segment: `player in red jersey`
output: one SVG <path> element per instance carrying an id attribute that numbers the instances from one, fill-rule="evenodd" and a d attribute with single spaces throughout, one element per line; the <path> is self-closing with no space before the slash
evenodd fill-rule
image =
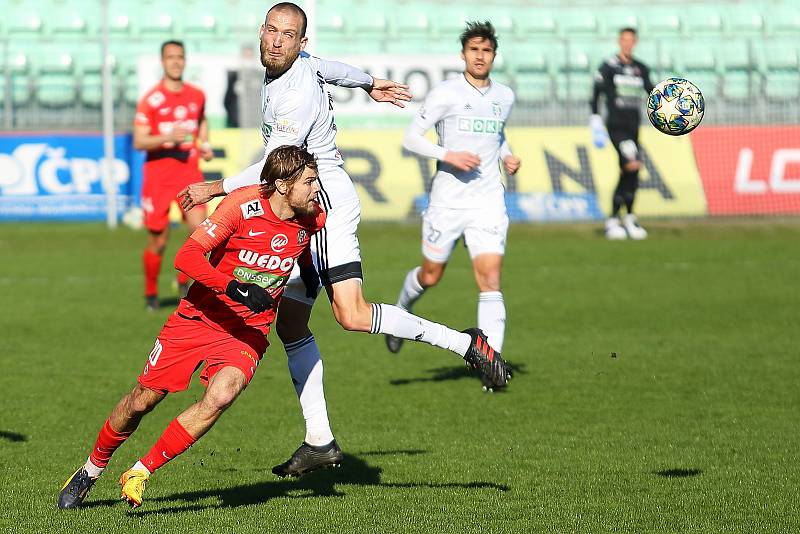
<path id="1" fill-rule="evenodd" d="M 194 371 L 202 366 L 200 380 L 206 387 L 203 398 L 175 417 L 149 452 L 121 476 L 122 497 L 134 507 L 140 506 L 146 481 L 154 471 L 184 451 L 207 432 L 249 383 L 268 345 L 266 338 L 286 283 L 296 261 L 302 270 L 313 270 L 309 248 L 311 236 L 324 226 L 325 214 L 314 199 L 320 190 L 315 158 L 304 149 L 294 146 L 283 146 L 271 153 L 262 169 L 260 185 L 243 188 L 228 196 L 211 216 L 193 232 L 176 256 L 175 266 L 196 281 L 161 331 L 133 390 L 120 400 L 103 426 L 87 461 L 67 480 L 59 495 L 59 508 L 74 508 L 80 505 L 116 450 L 135 430 L 144 415 L 150 411 L 169 393 L 185 390 Z"/>
<path id="2" fill-rule="evenodd" d="M 208 141 L 208 124 L 204 114 L 205 96 L 200 89 L 182 80 L 185 64 L 185 50 L 181 41 L 168 41 L 161 45 L 161 56 L 164 76 L 161 81 L 146 93 L 138 104 L 134 122 L 134 148 L 147 151 L 143 172 L 142 205 L 145 216 L 144 223 L 149 232 L 147 245 L 143 254 L 146 306 L 151 311 L 158 307 L 158 277 L 169 234 L 169 210 L 179 191 L 187 185 L 203 179 L 199 167 L 199 157 L 207 161 L 214 157 Z M 184 219 L 192 230 L 205 218 L 206 212 L 204 206 L 184 212 Z M 178 273 L 179 295 L 185 296 L 189 279 L 184 273 Z"/>

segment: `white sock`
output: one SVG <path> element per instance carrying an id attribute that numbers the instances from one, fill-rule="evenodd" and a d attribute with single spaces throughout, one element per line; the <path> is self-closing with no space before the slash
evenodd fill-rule
<path id="1" fill-rule="evenodd" d="M 311 445 L 319 446 L 327 444 L 334 440 L 328 417 L 323 385 L 323 366 L 320 353 L 314 338 L 312 334 L 304 339 L 284 345 L 288 358 L 288 365 L 292 380 L 300 402 L 306 426 L 305 441 Z"/>
<path id="2" fill-rule="evenodd" d="M 144 465 L 141 461 L 137 461 L 132 467 L 131 469 L 134 470 L 143 470 L 147 472 L 148 474 L 152 474 Z"/>
<path id="3" fill-rule="evenodd" d="M 103 467 L 99 467 L 92 463 L 88 457 L 84 467 L 89 477 L 95 479 L 99 477 L 103 472 L 105 468 Z"/>
<path id="4" fill-rule="evenodd" d="M 502 352 L 506 317 L 506 313 L 503 296 L 502 292 L 498 291 L 479 292 L 478 309 L 478 328 L 482 330 L 486 334 L 490 346 L 498 352 Z"/>
<path id="5" fill-rule="evenodd" d="M 424 342 L 442 348 L 447 349 L 461 356 L 465 355 L 470 346 L 471 338 L 468 334 L 456 331 L 438 323 L 432 322 L 412 314 L 396 306 L 385 304 L 372 304 L 373 312 L 371 333 L 386 334 L 405 339 Z"/>
<path id="6" fill-rule="evenodd" d="M 397 306 L 407 311 L 411 311 L 414 304 L 423 294 L 427 288 L 423 288 L 419 282 L 418 275 L 422 267 L 416 267 L 407 273 L 400 293 L 398 297 Z"/>

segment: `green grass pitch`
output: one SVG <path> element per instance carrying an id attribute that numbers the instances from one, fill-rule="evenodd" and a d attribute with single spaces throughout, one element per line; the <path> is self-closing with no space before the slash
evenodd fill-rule
<path id="1" fill-rule="evenodd" d="M 163 533 L 192 532 L 554 532 L 698 532 L 797 532 L 800 527 L 800 431 L 800 224 L 789 222 L 663 223 L 650 226 L 651 238 L 644 242 L 607 243 L 593 226 L 513 226 L 503 275 L 508 317 L 504 355 L 519 369 L 507 392 L 486 395 L 455 355 L 418 344 L 407 344 L 398 356 L 387 353 L 382 337 L 343 332 L 334 322 L 326 300 L 318 302 L 312 323 L 325 360 L 326 393 L 334 432 L 347 455 L 343 467 L 290 482 L 276 479 L 269 469 L 286 458 L 303 439 L 303 423 L 280 343 L 275 340 L 250 387 L 204 439 L 152 477 L 142 507 L 132 512 L 118 498 L 117 476 L 148 450 L 171 418 L 201 395 L 199 383 L 163 401 L 116 454 L 82 510 L 57 511 L 56 496 L 65 479 L 82 463 L 113 404 L 131 387 L 169 310 L 145 314 L 141 295 L 140 254 L 145 235 L 124 229 L 109 233 L 99 225 L 12 224 L 0 226 L 0 362 L 3 370 L 0 391 L 0 532 Z M 404 274 L 419 260 L 418 226 L 362 225 L 366 297 L 393 303 Z M 465 250 L 459 246 L 441 285 L 422 298 L 416 312 L 461 329 L 475 324 L 477 296 Z M 170 275 L 162 275 L 163 297 L 174 295 Z M 184 233 L 177 231 L 169 248 L 172 255 Z"/>

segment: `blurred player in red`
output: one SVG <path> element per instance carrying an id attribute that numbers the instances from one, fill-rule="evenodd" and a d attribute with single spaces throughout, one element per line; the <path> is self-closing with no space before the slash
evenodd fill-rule
<path id="1" fill-rule="evenodd" d="M 325 214 L 315 200 L 320 189 L 315 158 L 308 152 L 297 146 L 283 146 L 269 154 L 262 171 L 260 184 L 243 188 L 227 196 L 214 213 L 193 232 L 176 256 L 175 267 L 196 281 L 161 331 L 133 390 L 119 401 L 101 430 L 86 462 L 67 480 L 59 495 L 59 508 L 74 508 L 80 505 L 118 447 L 134 432 L 143 416 L 150 411 L 169 393 L 186 390 L 194 370 L 202 367 L 200 379 L 207 388 L 202 399 L 175 417 L 149 452 L 121 476 L 122 498 L 135 507 L 140 506 L 146 481 L 154 471 L 187 449 L 207 431 L 248 385 L 268 345 L 266 338 L 287 281 L 296 262 L 300 264 L 301 273 L 309 269 L 315 277 L 309 247 L 312 236 L 325 225 Z"/>
<path id="2" fill-rule="evenodd" d="M 169 234 L 169 209 L 178 192 L 187 185 L 203 179 L 199 167 L 199 157 L 207 161 L 214 157 L 208 139 L 208 124 L 204 114 L 205 96 L 200 89 L 182 80 L 185 64 L 185 50 L 181 41 L 167 41 L 161 45 L 161 57 L 164 74 L 162 80 L 145 94 L 138 104 L 134 122 L 134 148 L 147 151 L 142 190 L 142 206 L 145 216 L 144 222 L 149 234 L 143 256 L 146 307 L 151 311 L 158 307 L 158 277 Z M 205 218 L 206 212 L 203 206 L 184 213 L 184 218 L 192 231 Z M 184 273 L 178 273 L 179 295 L 185 297 L 189 279 Z"/>

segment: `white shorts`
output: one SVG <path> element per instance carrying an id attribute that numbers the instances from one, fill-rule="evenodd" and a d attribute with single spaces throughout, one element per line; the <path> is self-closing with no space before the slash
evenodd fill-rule
<path id="1" fill-rule="evenodd" d="M 326 212 L 327 217 L 325 226 L 311 238 L 311 250 L 314 264 L 319 274 L 322 285 L 329 285 L 346 280 L 363 278 L 359 243 L 357 235 L 357 230 L 360 219 L 360 203 L 357 197 L 348 197 L 341 203 L 337 203 L 335 198 L 331 199 L 323 189 L 318 197 Z M 299 268 L 296 264 L 284 291 L 283 298 L 288 298 L 313 305 L 314 299 L 306 297 L 306 287 L 299 275 Z M 351 180 L 339 166 L 334 169 L 324 169 L 325 174 L 332 173 L 336 179 L 341 179 L 340 172 L 347 180 Z M 321 171 L 321 182 L 324 189 L 325 177 Z"/>
<path id="2" fill-rule="evenodd" d="M 504 255 L 509 220 L 504 205 L 489 208 L 457 209 L 438 207 L 430 207 L 423 213 L 422 238 L 422 254 L 429 261 L 446 264 L 458 239 L 463 235 L 471 258 L 488 253 Z"/>

